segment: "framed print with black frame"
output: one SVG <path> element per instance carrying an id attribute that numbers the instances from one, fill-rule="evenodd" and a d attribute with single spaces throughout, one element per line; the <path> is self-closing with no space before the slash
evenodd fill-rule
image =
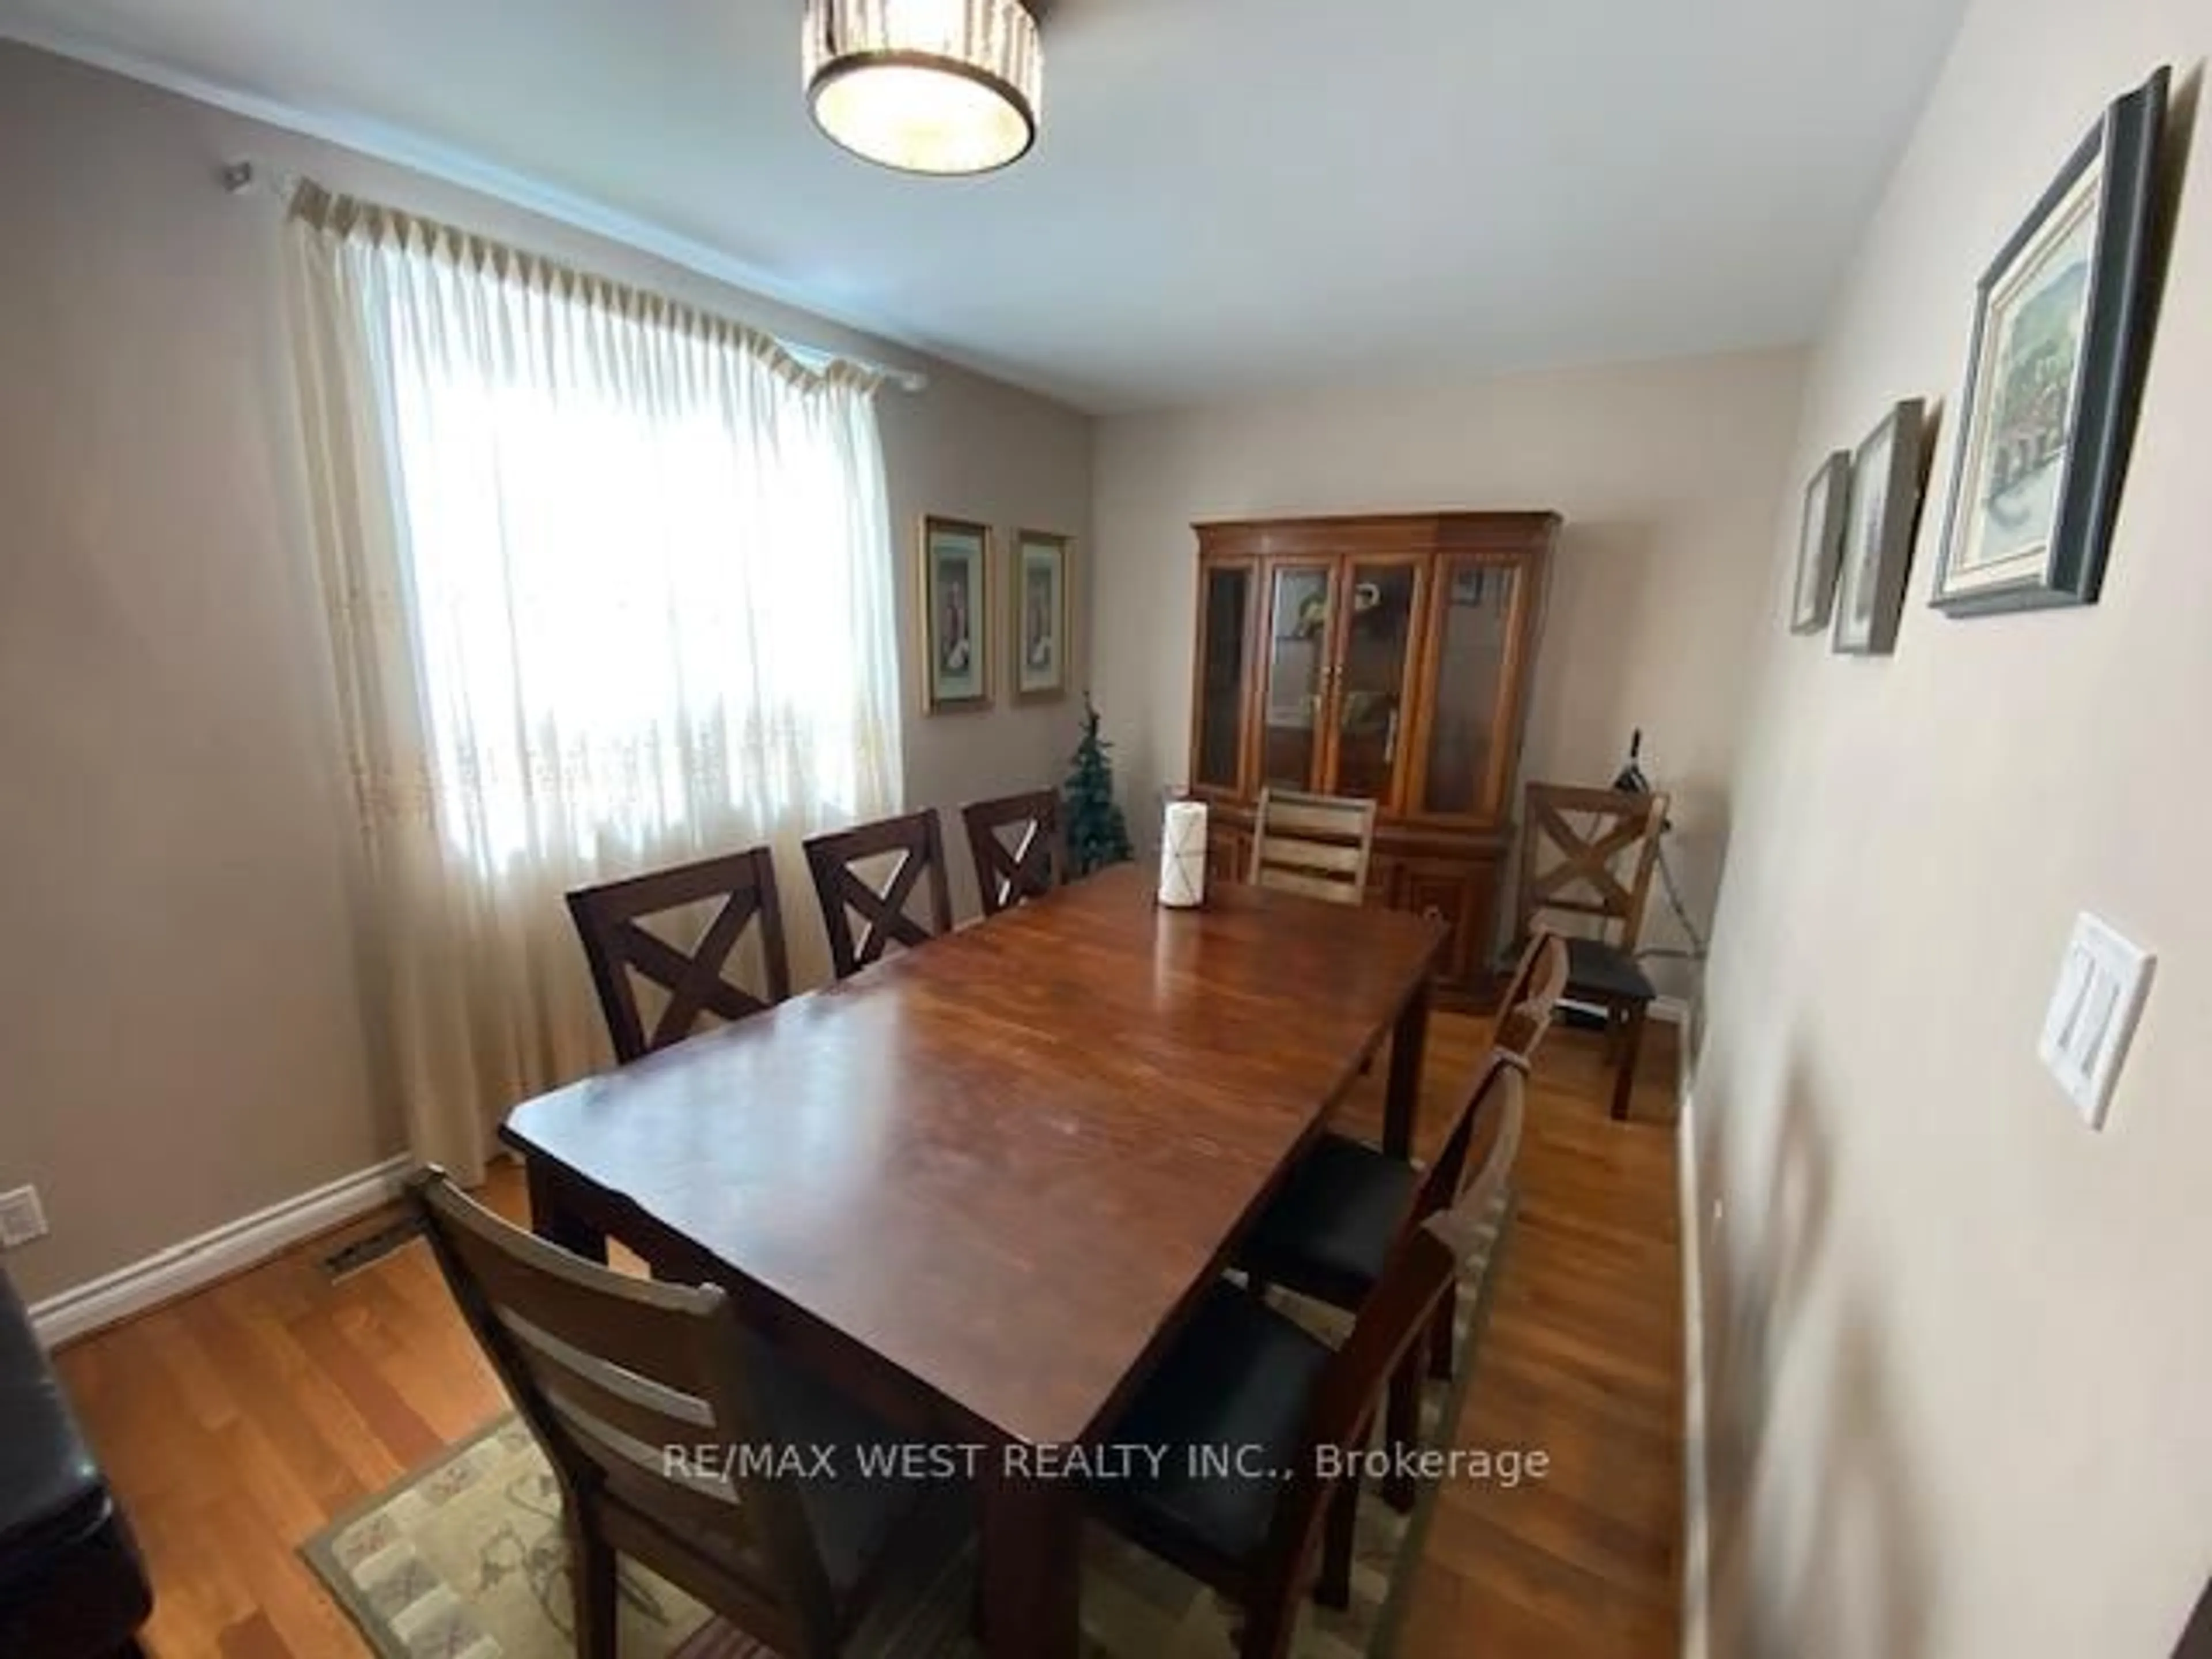
<path id="1" fill-rule="evenodd" d="M 1834 608 L 1833 649 L 1841 654 L 1885 655 L 1893 650 L 1910 565 L 1923 481 L 1923 403 L 1917 398 L 1899 402 L 1857 448 L 1850 466 L 1847 524 Z"/>
<path id="2" fill-rule="evenodd" d="M 1830 620 L 1846 526 L 1851 453 L 1839 450 L 1828 456 L 1809 482 L 1805 492 L 1790 625 L 1793 633 L 1807 635 L 1822 632 Z"/>
<path id="3" fill-rule="evenodd" d="M 1930 603 L 1954 616 L 2094 603 L 2100 592 L 2148 346 L 2153 299 L 2152 225 L 2169 76 L 2163 67 L 2141 87 L 2112 103 L 1980 280 L 1944 533 Z"/>
<path id="4" fill-rule="evenodd" d="M 988 709 L 991 701 L 989 650 L 991 531 L 981 524 L 930 515 L 923 519 L 920 534 L 921 567 L 917 602 L 925 710 L 929 714 Z"/>

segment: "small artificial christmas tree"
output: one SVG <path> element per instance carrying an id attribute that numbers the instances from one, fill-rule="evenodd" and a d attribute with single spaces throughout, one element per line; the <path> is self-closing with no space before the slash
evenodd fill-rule
<path id="1" fill-rule="evenodd" d="M 1065 832 L 1072 876 L 1085 877 L 1109 865 L 1132 860 L 1133 851 L 1124 817 L 1115 799 L 1113 775 L 1108 752 L 1112 745 L 1099 736 L 1100 715 L 1086 694 L 1082 736 L 1072 757 L 1072 769 L 1064 789 Z"/>

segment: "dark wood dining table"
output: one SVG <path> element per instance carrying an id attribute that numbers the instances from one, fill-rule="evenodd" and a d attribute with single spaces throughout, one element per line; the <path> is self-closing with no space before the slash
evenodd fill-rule
<path id="1" fill-rule="evenodd" d="M 800 1359 L 908 1431 L 987 1449 L 976 1461 L 983 1643 L 992 1659 L 1067 1659 L 1077 1652 L 1081 1489 L 1051 1474 L 1042 1455 L 1097 1443 L 1202 1292 L 1224 1268 L 1244 1228 L 1366 1063 L 1389 1044 L 1385 1142 L 1409 1151 L 1427 1021 L 1429 972 L 1446 932 L 1435 920 L 1224 884 L 1196 911 L 1157 908 L 1146 872 L 1124 866 L 878 963 L 854 977 L 516 1107 L 501 1133 L 526 1159 L 534 1225 L 544 1237 L 602 1260 L 611 1236 L 666 1277 L 723 1285 L 747 1317 Z"/>

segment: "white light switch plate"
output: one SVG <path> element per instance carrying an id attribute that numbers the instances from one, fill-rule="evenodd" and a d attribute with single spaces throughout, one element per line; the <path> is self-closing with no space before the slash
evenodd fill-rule
<path id="1" fill-rule="evenodd" d="M 2154 957 L 2091 914 L 2081 914 L 2069 939 L 2039 1045 L 2039 1056 L 2092 1129 L 2101 1129 L 2118 1075 L 2148 993 Z"/>

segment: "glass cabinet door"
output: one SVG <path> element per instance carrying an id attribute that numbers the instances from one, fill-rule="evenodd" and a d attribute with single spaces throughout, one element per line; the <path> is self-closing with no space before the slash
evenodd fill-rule
<path id="1" fill-rule="evenodd" d="M 1334 707 L 1334 760 L 1329 790 L 1335 794 L 1376 799 L 1387 811 L 1396 806 L 1396 782 L 1412 705 L 1410 676 L 1413 662 L 1423 566 L 1410 561 L 1351 562 L 1344 586 L 1346 611 L 1336 673 Z"/>
<path id="2" fill-rule="evenodd" d="M 1424 815 L 1485 818 L 1496 817 L 1507 805 L 1496 798 L 1505 775 L 1498 747 L 1510 667 L 1509 652 L 1521 590 L 1521 574 L 1516 568 L 1469 558 L 1446 559 L 1438 565 L 1431 633 L 1431 700 L 1414 811 Z"/>
<path id="3" fill-rule="evenodd" d="M 1202 574 L 1199 627 L 1199 700 L 1193 760 L 1194 786 L 1234 793 L 1242 787 L 1243 774 L 1243 726 L 1249 618 L 1256 583 L 1256 568 L 1249 562 L 1208 564 Z"/>
<path id="4" fill-rule="evenodd" d="M 1331 627 L 1332 565 L 1324 563 L 1270 563 L 1262 722 L 1261 783 L 1300 791 L 1316 787 L 1322 752 L 1322 716 L 1328 687 Z"/>

